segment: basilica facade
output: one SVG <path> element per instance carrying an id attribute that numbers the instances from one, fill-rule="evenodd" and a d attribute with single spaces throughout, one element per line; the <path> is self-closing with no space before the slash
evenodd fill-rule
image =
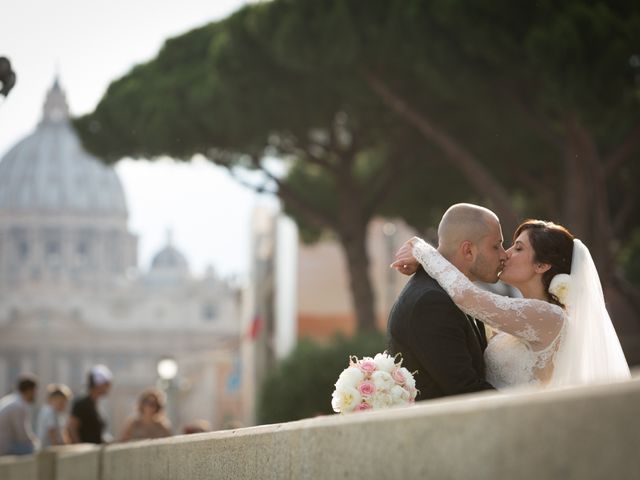
<path id="1" fill-rule="evenodd" d="M 148 272 L 137 268 L 137 238 L 128 229 L 127 201 L 117 174 L 84 150 L 71 125 L 65 94 L 57 80 L 46 96 L 42 119 L 33 133 L 17 143 L 0 162 L 0 394 L 8 393 L 20 372 L 35 372 L 43 386 L 50 382 L 67 383 L 77 396 L 84 393 L 88 368 L 102 362 L 114 372 L 115 382 L 104 406 L 114 436 L 133 409 L 139 391 L 158 383 L 157 363 L 166 357 L 176 362 L 179 370 L 175 378 L 162 382 L 169 396 L 168 412 L 176 433 L 186 424 L 200 418 L 209 422 L 213 429 L 241 423 L 242 395 L 238 385 L 242 291 L 210 272 L 202 278 L 193 278 L 186 258 L 168 238 L 167 245 L 154 258 Z"/>

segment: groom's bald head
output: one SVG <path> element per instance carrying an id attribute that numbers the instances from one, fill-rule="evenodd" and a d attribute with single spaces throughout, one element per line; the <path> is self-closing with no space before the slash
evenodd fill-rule
<path id="1" fill-rule="evenodd" d="M 498 217 L 489 209 L 476 205 L 465 203 L 460 203 L 452 206 L 445 212 L 438 227 L 438 234 L 439 250 L 446 256 L 454 255 L 462 242 L 467 241 L 477 245 L 482 239 L 490 233 L 499 222 Z"/>

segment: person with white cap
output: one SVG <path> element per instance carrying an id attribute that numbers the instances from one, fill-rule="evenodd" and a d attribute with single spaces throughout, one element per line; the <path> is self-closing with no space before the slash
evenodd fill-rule
<path id="1" fill-rule="evenodd" d="M 77 400 L 73 405 L 67 427 L 69 437 L 72 443 L 93 443 L 97 444 L 104 443 L 103 430 L 104 432 L 105 422 L 98 410 L 97 405 L 98 400 L 109 392 L 113 378 L 111 371 L 104 365 L 96 365 L 90 369 L 88 377 L 88 395 Z"/>

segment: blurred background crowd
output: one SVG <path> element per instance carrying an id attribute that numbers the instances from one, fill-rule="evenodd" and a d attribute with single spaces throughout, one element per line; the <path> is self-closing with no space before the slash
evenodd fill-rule
<path id="1" fill-rule="evenodd" d="M 39 408 L 36 417 L 34 405 L 39 385 L 37 377 L 29 374 L 23 374 L 19 376 L 14 392 L 0 399 L 0 455 L 23 455 L 33 453 L 43 448 L 80 443 L 90 443 L 97 444 L 159 438 L 170 436 L 175 433 L 165 414 L 165 394 L 157 388 L 149 388 L 140 393 L 134 409 L 126 420 L 123 428 L 114 436 L 99 400 L 109 394 L 113 381 L 113 374 L 105 365 L 94 365 L 87 375 L 86 391 L 75 398 L 70 388 L 63 384 L 49 384 L 46 388 L 46 402 Z M 205 432 L 209 430 L 208 421 L 201 419 L 197 419 L 185 425 L 175 432 L 185 434 Z"/>

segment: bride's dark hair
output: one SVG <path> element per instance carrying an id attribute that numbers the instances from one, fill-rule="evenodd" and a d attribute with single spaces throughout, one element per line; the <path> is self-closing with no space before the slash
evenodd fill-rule
<path id="1" fill-rule="evenodd" d="M 549 301 L 559 306 L 564 307 L 557 297 L 548 291 L 551 282 L 555 275 L 560 274 L 570 274 L 573 251 L 573 242 L 574 236 L 563 226 L 550 222 L 529 219 L 519 225 L 514 234 L 513 240 L 515 241 L 518 236 L 526 230 L 534 253 L 534 262 L 552 265 L 550 269 L 543 273 L 542 278 L 543 285 Z"/>

